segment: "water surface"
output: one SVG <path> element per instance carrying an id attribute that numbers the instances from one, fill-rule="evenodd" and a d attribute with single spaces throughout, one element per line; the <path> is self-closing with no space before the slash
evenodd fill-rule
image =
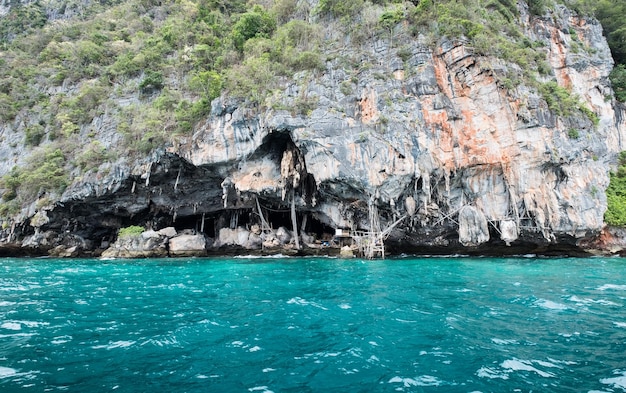
<path id="1" fill-rule="evenodd" d="M 34 259 L 0 259 L 0 392 L 72 391 L 77 392 L 427 392 L 626 392 L 626 260 L 617 258 L 563 259 L 516 258 L 409 258 L 380 261 L 304 258 L 232 259 L 84 260 Z"/>

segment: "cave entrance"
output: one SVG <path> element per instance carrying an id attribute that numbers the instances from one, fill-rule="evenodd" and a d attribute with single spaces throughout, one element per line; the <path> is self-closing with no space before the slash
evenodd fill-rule
<path id="1" fill-rule="evenodd" d="M 334 228 L 327 225 L 317 219 L 311 214 L 307 214 L 308 218 L 305 223 L 303 228 L 305 232 L 311 235 L 314 235 L 317 240 L 327 241 L 331 241 L 334 236 L 335 232 Z"/>
<path id="2" fill-rule="evenodd" d="M 216 217 L 213 215 L 204 215 L 200 214 L 198 215 L 194 215 L 182 217 L 178 217 L 175 222 L 172 223 L 172 225 L 178 233 L 186 230 L 192 230 L 198 233 L 203 233 L 210 237 L 215 237 L 215 227 Z M 204 226 L 203 223 L 203 218 L 204 220 Z"/>

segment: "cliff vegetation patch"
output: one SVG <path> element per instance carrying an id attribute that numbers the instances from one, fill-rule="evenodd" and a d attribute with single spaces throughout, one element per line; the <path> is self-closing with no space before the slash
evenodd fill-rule
<path id="1" fill-rule="evenodd" d="M 626 226 L 626 151 L 619 154 L 619 165 L 617 171 L 610 174 L 610 184 L 606 191 L 608 206 L 605 215 L 605 222 L 610 225 L 623 227 Z"/>

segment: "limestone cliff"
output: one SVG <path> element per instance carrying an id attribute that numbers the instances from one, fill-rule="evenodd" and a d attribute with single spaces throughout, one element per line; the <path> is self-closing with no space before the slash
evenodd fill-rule
<path id="1" fill-rule="evenodd" d="M 405 217 L 391 232 L 387 245 L 391 252 L 460 253 L 576 252 L 579 241 L 597 235 L 603 227 L 609 169 L 618 151 L 625 149 L 626 130 L 622 108 L 614 102 L 608 79 L 613 63 L 599 24 L 592 20 L 580 18 L 561 5 L 546 18 L 531 18 L 521 2 L 520 22 L 528 39 L 543 43 L 551 71 L 544 79 L 571 90 L 596 117 L 597 121 L 581 112 L 558 115 L 536 88 L 528 85 L 506 86 L 503 76 L 521 72 L 517 66 L 491 56 L 480 56 L 466 41 L 442 39 L 433 47 L 424 36 L 405 41 L 402 52 L 386 36 L 378 36 L 361 48 L 341 47 L 341 58 L 330 59 L 316 75 L 301 73 L 272 96 L 272 105 L 252 106 L 224 95 L 212 102 L 211 115 L 194 128 L 193 136 L 177 138 L 174 143 L 135 163 L 124 159 L 108 165 L 107 172 L 75 180 L 57 203 L 39 213 L 34 204 L 17 223 L 3 229 L 3 241 L 52 247 L 67 241 L 67 231 L 85 241 L 84 250 L 105 249 L 120 227 L 136 223 L 157 230 L 170 226 L 205 233 L 219 247 L 221 229 L 243 227 L 253 234 L 252 225 L 293 228 L 289 209 L 294 205 L 298 230 L 321 239 L 335 233 L 335 229 L 370 230 L 376 220 L 382 229 Z M 345 57 L 369 63 L 355 72 L 345 67 Z M 287 110 L 299 99 L 315 104 L 306 111 Z M 241 247 L 260 248 L 263 241 L 237 243 Z M 574 51 L 574 41 L 592 50 Z M 112 126 L 102 117 L 103 128 Z"/>

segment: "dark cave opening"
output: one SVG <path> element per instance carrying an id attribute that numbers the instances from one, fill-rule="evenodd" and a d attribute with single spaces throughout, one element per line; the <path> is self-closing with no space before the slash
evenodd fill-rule
<path id="1" fill-rule="evenodd" d="M 178 217 L 171 225 L 179 232 L 191 230 L 197 233 L 202 233 L 211 238 L 218 238 L 220 229 L 225 228 L 235 229 L 239 226 L 250 230 L 253 225 L 257 225 L 261 226 L 261 220 L 257 209 L 229 209 L 204 215 L 204 226 L 202 225 L 203 215 L 199 214 L 182 217 Z M 298 233 L 303 231 L 317 240 L 331 240 L 335 233 L 335 229 L 316 219 L 313 212 L 297 212 Z M 292 230 L 291 211 L 287 208 L 271 208 L 262 204 L 262 210 L 266 221 L 273 230 L 283 227 Z M 162 228 L 153 228 L 157 230 Z"/>
<path id="2" fill-rule="evenodd" d="M 307 224 L 306 222 L 305 230 L 308 234 L 313 235 L 319 240 L 324 240 L 328 241 L 332 239 L 335 234 L 335 228 L 329 226 L 318 220 L 312 215 L 308 215 Z"/>

